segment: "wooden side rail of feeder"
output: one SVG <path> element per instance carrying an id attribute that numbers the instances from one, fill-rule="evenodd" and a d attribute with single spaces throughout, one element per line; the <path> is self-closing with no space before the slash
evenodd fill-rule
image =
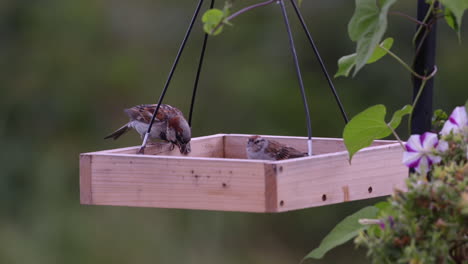
<path id="1" fill-rule="evenodd" d="M 315 156 L 279 161 L 246 160 L 245 146 L 249 135 L 229 134 L 219 134 L 192 139 L 192 152 L 187 156 L 181 156 L 177 149 L 171 150 L 167 143 L 148 147 L 146 156 L 135 154 L 139 147 L 132 147 L 81 154 L 80 161 L 80 192 L 82 204 L 169 208 L 256 212 L 280 212 L 376 197 L 392 194 L 395 188 L 404 189 L 404 183 L 408 173 L 401 161 L 402 153 L 401 146 L 393 141 L 376 141 L 372 146 L 357 153 L 350 164 L 342 139 L 326 138 L 313 138 Z M 305 151 L 307 137 L 265 136 L 304 151 Z"/>

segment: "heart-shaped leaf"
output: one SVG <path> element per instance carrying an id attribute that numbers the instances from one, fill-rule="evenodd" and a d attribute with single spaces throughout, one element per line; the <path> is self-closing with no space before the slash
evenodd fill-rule
<path id="1" fill-rule="evenodd" d="M 355 65 L 356 58 L 356 54 L 354 53 L 352 54 L 341 57 L 338 61 L 338 70 L 336 74 L 334 76 L 335 78 L 340 76 L 344 76 L 347 77 Z"/>
<path id="2" fill-rule="evenodd" d="M 386 55 L 393 45 L 394 39 L 390 37 L 388 38 L 387 38 L 378 45 L 376 47 L 374 51 L 374 52 L 369 59 L 368 58 L 367 64 L 370 64 L 375 62 L 379 60 Z"/>
<path id="3" fill-rule="evenodd" d="M 375 48 L 381 40 L 387 28 L 387 15 L 390 8 L 397 0 L 356 0 L 356 9 L 348 25 L 348 32 L 351 40 L 357 42 L 356 55 L 356 66 L 353 75 L 356 75 L 359 70 L 368 62 L 374 52 Z"/>
<path id="4" fill-rule="evenodd" d="M 445 18 L 446 23 L 455 31 L 456 31 L 459 38 L 460 38 L 460 27 L 458 24 L 455 16 L 451 10 L 447 8 L 445 8 L 444 16 Z"/>
<path id="5" fill-rule="evenodd" d="M 343 139 L 349 154 L 349 158 L 350 162 L 355 153 L 361 149 L 370 146 L 373 141 L 378 138 L 383 138 L 387 136 L 391 133 L 384 120 L 386 114 L 386 110 L 385 106 L 380 104 L 370 107 L 357 115 L 346 125 L 343 134 Z"/>
<path id="6" fill-rule="evenodd" d="M 225 13 L 221 10 L 217 9 L 211 9 L 207 11 L 206 11 L 202 17 L 202 22 L 204 23 L 203 28 L 206 33 L 212 35 L 216 35 L 222 32 L 223 25 L 223 21 L 225 17 Z"/>
<path id="7" fill-rule="evenodd" d="M 449 26 L 455 30 L 460 38 L 460 28 L 462 21 L 463 15 L 466 9 L 468 9 L 468 0 L 440 0 L 440 1 L 445 8 L 445 18 Z"/>
<path id="8" fill-rule="evenodd" d="M 355 53 L 348 55 L 344 56 L 338 60 L 338 70 L 334 77 L 344 76 L 347 77 L 352 69 L 355 65 L 356 61 L 356 53 Z M 388 53 L 387 51 L 391 49 L 392 46 L 394 41 L 393 38 L 388 38 L 378 45 L 377 46 L 372 55 L 369 59 L 367 63 L 368 64 L 374 63 L 383 57 Z"/>
<path id="9" fill-rule="evenodd" d="M 391 121 L 387 124 L 385 121 L 386 109 L 384 105 L 376 105 L 371 107 L 370 107 L 357 115 L 346 125 L 343 134 L 344 142 L 349 154 L 349 160 L 351 161 L 354 154 L 361 149 L 370 146 L 374 140 L 384 138 L 388 136 L 392 133 L 392 129 L 396 129 L 400 124 L 403 117 L 404 116 L 412 112 L 412 107 L 408 104 L 401 109 L 396 111 L 393 115 Z"/>
<path id="10" fill-rule="evenodd" d="M 310 252 L 303 260 L 310 259 L 320 259 L 330 250 L 338 246 L 343 244 L 348 241 L 357 236 L 361 230 L 368 228 L 368 226 L 364 226 L 359 223 L 359 219 L 366 218 L 374 218 L 377 216 L 379 209 L 373 206 L 368 206 L 347 217 L 338 224 L 335 227 L 322 241 L 319 246 L 319 247 Z"/>
<path id="11" fill-rule="evenodd" d="M 395 129 L 400 125 L 401 121 L 404 116 L 412 113 L 413 109 L 414 108 L 410 105 L 405 105 L 402 109 L 398 110 L 394 113 L 392 118 L 390 122 L 389 121 L 389 126 L 390 126 L 394 129 Z"/>

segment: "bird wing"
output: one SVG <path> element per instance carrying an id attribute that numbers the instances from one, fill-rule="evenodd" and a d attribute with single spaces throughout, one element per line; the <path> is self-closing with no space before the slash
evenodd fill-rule
<path id="1" fill-rule="evenodd" d="M 152 121 L 151 120 L 152 116 L 156 110 L 157 104 L 147 104 L 145 105 L 140 105 L 129 108 L 124 110 L 127 115 L 133 120 L 135 120 L 148 124 Z M 164 104 L 161 104 L 161 106 L 155 118 L 155 122 L 162 122 L 167 120 L 168 118 L 167 112 L 168 107 L 173 108 L 169 106 Z"/>
<path id="2" fill-rule="evenodd" d="M 166 114 L 168 119 L 175 117 L 181 117 L 185 119 L 184 115 L 183 115 L 182 111 L 181 111 L 177 108 L 170 105 L 162 105 L 161 108 L 164 106 L 164 110 Z"/>
<path id="3" fill-rule="evenodd" d="M 272 149 L 276 149 L 276 151 L 274 151 L 274 155 L 276 160 L 282 160 L 286 159 L 302 157 L 306 156 L 306 153 L 301 152 L 298 150 L 294 148 L 287 146 L 284 145 L 278 142 L 269 139 L 269 143 L 268 148 Z"/>

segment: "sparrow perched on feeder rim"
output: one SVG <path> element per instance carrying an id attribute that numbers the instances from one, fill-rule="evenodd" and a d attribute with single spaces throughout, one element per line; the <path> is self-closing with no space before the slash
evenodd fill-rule
<path id="1" fill-rule="evenodd" d="M 246 149 L 247 153 L 247 157 L 250 159 L 273 160 L 282 160 L 286 159 L 304 157 L 308 155 L 308 154 L 300 151 L 292 147 L 290 147 L 273 140 L 263 138 L 259 136 L 251 136 L 248 140 Z"/>
<path id="2" fill-rule="evenodd" d="M 191 151 L 190 147 L 191 133 L 191 129 L 180 110 L 172 106 L 162 103 L 155 118 L 151 131 L 149 135 L 149 139 L 158 139 L 169 142 L 177 146 L 182 154 L 187 154 Z M 143 105 L 139 105 L 123 110 L 129 116 L 130 120 L 129 122 L 111 134 L 105 137 L 105 139 L 112 138 L 115 140 L 128 131 L 134 128 L 143 139 L 150 124 L 152 116 L 156 109 L 157 104 L 147 104 Z"/>

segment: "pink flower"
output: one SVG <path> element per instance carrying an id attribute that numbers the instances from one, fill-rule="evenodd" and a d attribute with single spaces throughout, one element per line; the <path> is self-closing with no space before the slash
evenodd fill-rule
<path id="1" fill-rule="evenodd" d="M 432 164 L 439 163 L 442 158 L 436 155 L 436 150 L 443 151 L 446 147 L 444 143 L 439 146 L 439 141 L 437 135 L 438 134 L 427 132 L 421 135 L 411 135 L 406 144 L 406 150 L 403 156 L 403 163 L 410 168 L 414 168 L 418 173 L 425 173 L 428 171 Z"/>
<path id="2" fill-rule="evenodd" d="M 446 135 L 453 131 L 453 133 L 462 133 L 462 132 L 467 130 L 468 128 L 468 118 L 466 110 L 464 106 L 459 106 L 454 109 L 449 118 L 444 125 L 440 133 L 442 135 Z"/>

